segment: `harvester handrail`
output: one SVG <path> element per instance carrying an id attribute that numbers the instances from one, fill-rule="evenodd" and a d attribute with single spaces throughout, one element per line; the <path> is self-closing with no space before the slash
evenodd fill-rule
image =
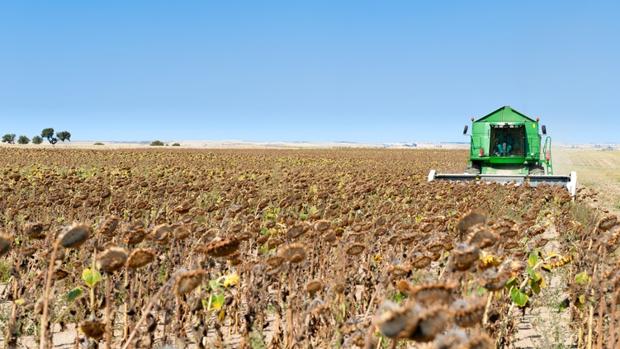
<path id="1" fill-rule="evenodd" d="M 544 160 L 546 167 L 546 173 L 550 175 L 554 174 L 553 173 L 553 170 L 551 152 L 551 138 L 552 137 L 548 136 L 545 138 L 545 142 L 543 148 L 543 152 Z"/>

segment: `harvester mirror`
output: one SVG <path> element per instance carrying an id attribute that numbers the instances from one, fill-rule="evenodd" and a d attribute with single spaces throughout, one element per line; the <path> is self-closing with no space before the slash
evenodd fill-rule
<path id="1" fill-rule="evenodd" d="M 547 134 L 546 126 L 544 125 L 542 125 L 542 134 L 545 135 Z"/>
<path id="2" fill-rule="evenodd" d="M 468 130 L 468 125 L 466 125 L 464 126 L 463 135 L 466 135 Z"/>

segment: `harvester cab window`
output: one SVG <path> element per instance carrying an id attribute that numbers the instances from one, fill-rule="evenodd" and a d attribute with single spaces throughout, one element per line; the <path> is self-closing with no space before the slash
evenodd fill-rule
<path id="1" fill-rule="evenodd" d="M 524 125 L 512 125 L 507 124 L 503 125 L 491 125 L 491 148 L 493 156 L 500 156 L 504 157 L 513 156 L 524 156 L 524 152 L 525 132 Z"/>

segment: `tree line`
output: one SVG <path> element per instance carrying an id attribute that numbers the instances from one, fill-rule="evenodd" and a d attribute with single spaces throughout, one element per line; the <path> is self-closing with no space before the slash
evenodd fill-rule
<path id="1" fill-rule="evenodd" d="M 45 139 L 51 144 L 56 144 L 59 140 L 63 142 L 70 141 L 71 135 L 70 131 L 61 131 L 57 132 L 52 128 L 46 128 L 41 131 L 40 137 L 38 134 L 31 139 L 25 135 L 21 135 L 16 139 L 16 134 L 8 133 L 2 136 L 2 142 L 4 143 L 13 144 L 17 141 L 18 144 L 27 144 L 31 142 L 34 144 L 41 144 Z"/>

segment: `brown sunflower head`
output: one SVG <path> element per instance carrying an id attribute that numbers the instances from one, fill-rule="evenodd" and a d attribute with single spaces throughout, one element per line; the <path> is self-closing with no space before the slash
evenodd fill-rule
<path id="1" fill-rule="evenodd" d="M 454 315 L 454 320 L 457 325 L 461 327 L 473 327 L 482 322 L 484 312 L 486 303 L 484 299 L 480 298 L 475 298 L 471 298 L 463 299 L 459 299 L 455 301 L 450 305 L 450 309 Z"/>
<path id="2" fill-rule="evenodd" d="M 408 292 L 411 298 L 415 299 L 420 304 L 427 307 L 434 305 L 448 305 L 452 303 L 454 299 L 454 294 L 457 284 L 455 283 L 432 283 L 430 284 L 426 284 L 414 286 Z"/>
<path id="3" fill-rule="evenodd" d="M 266 264 L 271 268 L 278 268 L 286 261 L 284 257 L 280 256 L 272 256 L 266 260 Z"/>
<path id="4" fill-rule="evenodd" d="M 130 269 L 137 269 L 147 265 L 152 262 L 155 258 L 155 253 L 149 249 L 140 248 L 133 250 L 127 259 L 126 265 Z"/>
<path id="5" fill-rule="evenodd" d="M 180 274 L 176 280 L 174 289 L 177 296 L 185 295 L 192 291 L 202 283 L 203 278 L 206 274 L 206 271 L 202 270 L 193 270 L 195 271 L 190 271 Z"/>
<path id="6" fill-rule="evenodd" d="M 116 271 L 122 268 L 125 264 L 127 260 L 128 256 L 127 252 L 124 248 L 118 247 L 109 247 L 97 256 L 96 264 L 99 269 L 105 272 L 111 273 Z"/>
<path id="7" fill-rule="evenodd" d="M 212 241 L 205 246 L 202 251 L 208 255 L 214 257 L 225 257 L 229 255 L 234 254 L 238 249 L 241 242 L 237 239 L 232 238 L 228 239 L 224 239 L 216 241 Z"/>
<path id="8" fill-rule="evenodd" d="M 453 268 L 458 271 L 465 271 L 471 268 L 474 264 L 479 258 L 480 253 L 480 249 L 476 246 L 465 243 L 460 243 L 452 252 L 452 256 Z"/>
<path id="9" fill-rule="evenodd" d="M 98 231 L 98 233 L 104 235 L 109 236 L 113 234 L 117 228 L 120 222 L 120 218 L 118 216 L 114 215 L 110 215 L 103 220 L 99 226 Z"/>
<path id="10" fill-rule="evenodd" d="M 398 339 L 408 338 L 416 330 L 419 320 L 418 315 L 421 309 L 418 305 L 406 306 L 400 306 L 390 301 L 385 301 L 379 308 L 379 309 L 373 320 L 374 325 L 378 328 L 383 335 L 389 338 Z"/>
<path id="11" fill-rule="evenodd" d="M 351 256 L 355 256 L 361 254 L 365 249 L 365 244 L 355 243 L 353 244 L 347 248 L 346 253 Z"/>
<path id="12" fill-rule="evenodd" d="M 409 333 L 407 337 L 410 339 L 420 342 L 429 342 L 433 340 L 449 326 L 452 320 L 451 313 L 445 306 L 434 306 L 424 310 L 419 313 L 417 325 L 414 330 Z"/>
<path id="13" fill-rule="evenodd" d="M 45 238 L 45 234 L 44 232 L 45 228 L 43 224 L 38 222 L 30 222 L 32 223 L 27 223 L 24 227 L 24 232 L 29 238 L 34 239 L 43 239 Z"/>
<path id="14" fill-rule="evenodd" d="M 297 224 L 298 225 L 294 225 L 288 229 L 286 234 L 288 239 L 295 239 L 302 235 L 305 232 L 304 227 L 303 225 Z"/>
<path id="15" fill-rule="evenodd" d="M 80 329 L 86 336 L 95 340 L 99 340 L 105 332 L 105 323 L 101 321 L 95 321 L 87 320 L 80 323 Z"/>
<path id="16" fill-rule="evenodd" d="M 323 289 L 324 285 L 320 280 L 311 280 L 313 281 L 309 281 L 306 285 L 306 291 L 312 296 Z"/>
<path id="17" fill-rule="evenodd" d="M 125 239 L 124 239 L 127 244 L 128 245 L 133 246 L 131 245 L 136 245 L 143 241 L 147 235 L 146 231 L 142 228 L 135 228 L 137 229 L 132 229 L 126 232 L 125 235 Z"/>
<path id="18" fill-rule="evenodd" d="M 464 236 L 468 229 L 478 224 L 484 224 L 486 221 L 486 216 L 481 213 L 477 211 L 471 211 L 466 214 L 461 218 L 457 224 L 457 229 L 460 235 L 460 236 Z"/>
<path id="19" fill-rule="evenodd" d="M 155 226 L 152 230 L 150 235 L 151 239 L 159 243 L 164 244 L 168 241 L 172 234 L 172 228 L 170 225 L 166 224 L 162 224 Z"/>
<path id="20" fill-rule="evenodd" d="M 331 225 L 329 221 L 325 220 L 318 220 L 314 225 L 314 229 L 319 232 L 325 232 L 329 229 Z"/>
<path id="21" fill-rule="evenodd" d="M 283 258 L 290 263 L 294 264 L 302 262 L 306 256 L 306 252 L 303 245 L 298 243 L 294 243 L 283 246 L 278 252 L 278 256 Z"/>
<path id="22" fill-rule="evenodd" d="M 614 215 L 608 215 L 600 220 L 598 223 L 598 229 L 601 231 L 605 231 L 609 230 L 618 224 L 618 220 L 616 216 Z"/>
<path id="23" fill-rule="evenodd" d="M 496 244 L 499 239 L 499 236 L 491 231 L 485 228 L 476 229 L 469 239 L 469 244 L 476 246 L 481 249 L 485 248 L 490 247 Z"/>
<path id="24" fill-rule="evenodd" d="M 427 253 L 419 252 L 415 252 L 411 258 L 411 262 L 412 266 L 416 269 L 422 269 L 426 268 L 431 265 L 432 260 L 431 256 L 426 254 Z"/>
<path id="25" fill-rule="evenodd" d="M 76 248 L 83 244 L 92 234 L 90 226 L 86 224 L 81 224 L 75 223 L 67 228 L 61 236 L 59 241 L 61 246 L 65 248 Z"/>
<path id="26" fill-rule="evenodd" d="M 400 278 L 404 277 L 410 273 L 412 269 L 411 267 L 412 266 L 407 263 L 404 263 L 400 264 L 388 265 L 387 271 L 390 275 L 396 278 Z M 400 280 L 403 281 L 405 280 Z"/>
<path id="27" fill-rule="evenodd" d="M 185 224 L 180 225 L 174 229 L 174 238 L 177 240 L 183 240 L 187 239 L 191 234 L 191 231 L 189 227 Z"/>

